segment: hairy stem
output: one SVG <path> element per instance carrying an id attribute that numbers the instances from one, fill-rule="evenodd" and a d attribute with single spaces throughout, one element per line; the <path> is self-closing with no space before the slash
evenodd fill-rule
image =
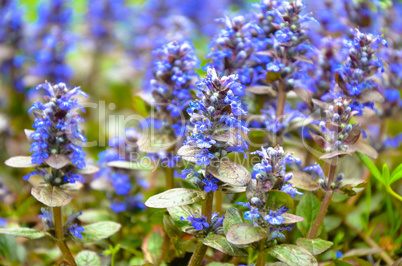
<path id="1" fill-rule="evenodd" d="M 257 259 L 256 266 L 265 266 L 266 262 L 267 255 L 266 252 L 265 243 L 266 239 L 261 239 L 259 245 L 259 250 Z"/>
<path id="2" fill-rule="evenodd" d="M 218 190 L 215 193 L 215 211 L 219 213 L 222 213 L 223 195 L 222 191 Z"/>
<path id="3" fill-rule="evenodd" d="M 284 109 L 286 100 L 286 94 L 284 86 L 284 81 L 280 80 L 279 82 L 278 93 L 278 100 L 277 111 L 276 116 L 279 122 L 282 122 L 282 117 L 284 113 Z"/>
<path id="4" fill-rule="evenodd" d="M 326 190 L 325 195 L 323 201 L 315 221 L 308 235 L 308 238 L 311 239 L 315 238 L 321 225 L 323 221 L 333 195 L 333 191 L 331 189 L 327 191 Z M 328 186 L 330 186 L 334 179 L 337 159 L 333 158 L 331 163 L 328 180 Z"/>
<path id="5" fill-rule="evenodd" d="M 53 211 L 55 227 L 56 236 L 57 240 L 57 244 L 59 248 L 63 255 L 64 259 L 68 261 L 68 262 L 71 266 L 75 266 L 77 265 L 67 245 L 64 240 L 64 236 L 62 220 L 62 212 L 61 207 L 53 207 Z"/>
<path id="6" fill-rule="evenodd" d="M 203 243 L 199 242 L 197 245 L 196 249 L 192 256 L 188 265 L 191 266 L 198 266 L 202 265 L 202 262 L 207 250 L 208 246 L 204 245 Z M 203 202 L 202 209 L 202 214 L 206 216 L 207 218 L 208 224 L 211 220 L 213 203 L 213 200 L 214 192 L 208 192 L 205 201 Z"/>
<path id="7" fill-rule="evenodd" d="M 165 262 L 168 260 L 168 256 L 170 247 L 170 239 L 166 231 L 163 237 L 162 247 L 160 260 Z M 165 170 L 166 190 L 172 189 L 174 186 L 174 168 L 167 167 L 163 170 Z"/>

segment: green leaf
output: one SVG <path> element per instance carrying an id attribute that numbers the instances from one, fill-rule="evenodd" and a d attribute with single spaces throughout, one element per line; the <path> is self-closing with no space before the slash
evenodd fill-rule
<path id="1" fill-rule="evenodd" d="M 40 165 L 35 164 L 32 164 L 30 156 L 15 156 L 5 161 L 5 164 L 10 167 L 17 168 L 34 168 Z"/>
<path id="2" fill-rule="evenodd" d="M 193 209 L 190 206 L 184 205 L 185 206 L 171 207 L 167 209 L 174 222 L 181 228 L 181 230 L 185 231 L 186 228 L 190 227 L 189 223 L 186 219 L 186 221 L 181 221 L 181 217 L 186 218 L 194 213 Z"/>
<path id="3" fill-rule="evenodd" d="M 402 164 L 400 164 L 392 173 L 390 179 L 390 183 L 388 184 L 392 184 L 398 180 L 402 178 Z"/>
<path id="4" fill-rule="evenodd" d="M 143 117 L 148 117 L 149 115 L 149 109 L 150 109 L 142 98 L 138 95 L 134 95 L 132 99 L 132 104 L 134 111 L 138 114 Z"/>
<path id="5" fill-rule="evenodd" d="M 284 192 L 276 190 L 270 190 L 267 194 L 266 208 L 270 210 L 277 210 L 283 206 L 285 206 L 290 209 L 292 210 L 294 207 L 294 202 L 291 196 L 288 194 Z"/>
<path id="6" fill-rule="evenodd" d="M 389 168 L 387 164 L 383 164 L 383 170 L 382 174 L 384 182 L 386 183 L 384 184 L 388 186 L 390 183 L 390 177 Z"/>
<path id="7" fill-rule="evenodd" d="M 333 263 L 334 261 L 334 265 L 339 266 L 354 266 L 353 264 L 339 260 L 334 260 Z"/>
<path id="8" fill-rule="evenodd" d="M 137 161 L 139 162 L 121 161 L 113 161 L 106 164 L 106 165 L 110 167 L 125 169 L 132 170 L 138 170 L 149 171 L 155 169 L 155 167 L 150 161 L 146 161 L 146 162 L 150 162 L 145 164 L 143 162 Z"/>
<path id="9" fill-rule="evenodd" d="M 117 223 L 108 221 L 103 221 L 105 222 L 100 222 L 83 226 L 84 230 L 81 234 L 82 235 L 82 239 L 80 239 L 76 237 L 71 237 L 77 242 L 83 243 L 94 242 L 103 239 L 107 238 L 119 231 L 121 227 L 121 225 Z"/>
<path id="10" fill-rule="evenodd" d="M 246 256 L 249 254 L 244 250 L 239 248 L 230 243 L 225 237 L 221 235 L 217 235 L 212 233 L 213 234 L 210 234 L 205 238 L 201 240 L 203 244 L 209 246 L 218 250 L 226 254 L 228 254 L 232 256 Z"/>
<path id="11" fill-rule="evenodd" d="M 164 192 L 151 197 L 145 202 L 145 206 L 153 208 L 169 208 L 173 207 L 186 205 L 200 202 L 205 200 L 207 194 L 205 191 L 201 191 L 192 189 L 182 188 L 174 188 L 176 189 L 171 189 Z"/>
<path id="12" fill-rule="evenodd" d="M 299 238 L 296 240 L 296 244 L 308 250 L 311 254 L 316 255 L 320 254 L 330 248 L 333 244 L 332 242 L 320 239 L 311 239 L 303 238 Z"/>
<path id="13" fill-rule="evenodd" d="M 163 222 L 165 230 L 165 231 L 168 235 L 171 238 L 176 237 L 180 237 L 181 235 L 181 231 L 180 229 L 170 215 L 166 214 L 165 214 L 163 218 Z"/>
<path id="14" fill-rule="evenodd" d="M 223 160 L 221 161 L 213 162 L 207 167 L 206 171 L 211 174 L 216 178 L 225 183 L 235 186 L 245 186 L 249 183 L 251 179 L 251 175 L 249 171 L 245 167 L 241 165 L 228 160 Z"/>
<path id="15" fill-rule="evenodd" d="M 319 201 L 314 194 L 310 193 L 306 193 L 302 198 L 298 205 L 296 209 L 296 214 L 305 218 L 304 222 L 297 223 L 297 227 L 303 235 L 307 235 L 310 230 L 311 227 L 316 218 L 320 208 L 320 203 Z"/>
<path id="16" fill-rule="evenodd" d="M 65 206 L 69 204 L 73 198 L 74 197 L 67 193 L 62 189 L 58 187 L 49 185 L 44 185 L 46 186 L 34 187 L 31 190 L 31 194 L 40 202 L 50 207 L 58 207 Z"/>
<path id="17" fill-rule="evenodd" d="M 110 212 L 104 209 L 89 209 L 82 211 L 82 213 L 78 218 L 81 222 L 88 223 L 93 223 L 103 221 L 109 221 L 114 219 L 114 216 L 110 214 Z"/>
<path id="18" fill-rule="evenodd" d="M 96 266 L 100 266 L 101 264 L 100 258 L 99 257 L 95 252 L 86 250 L 82 250 L 84 251 L 79 252 L 76 257 L 75 260 L 78 266 L 89 266 L 87 265 Z"/>
<path id="19" fill-rule="evenodd" d="M 44 232 L 29 228 L 9 227 L 7 228 L 0 228 L 0 234 L 10 235 L 20 237 L 22 237 L 30 239 L 37 239 L 46 236 L 46 233 Z"/>
<path id="20" fill-rule="evenodd" d="M 142 248 L 144 252 L 145 258 L 149 261 L 154 265 L 157 265 L 162 251 L 162 245 L 163 239 L 161 235 L 158 231 L 153 231 L 146 237 L 143 243 Z"/>
<path id="21" fill-rule="evenodd" d="M 26 262 L 27 252 L 25 248 L 24 245 L 18 243 L 16 238 L 12 236 L 6 235 L 0 235 L 0 254 L 1 258 L 10 264 L 3 264 L 6 265 L 24 265 L 25 260 Z"/>
<path id="22" fill-rule="evenodd" d="M 305 219 L 303 217 L 296 215 L 288 213 L 284 213 L 281 215 L 284 219 L 283 225 L 284 224 L 289 224 L 303 222 Z"/>
<path id="23" fill-rule="evenodd" d="M 379 253 L 382 252 L 382 249 L 378 248 L 357 248 L 347 251 L 343 256 L 343 258 L 354 257 L 366 256 Z"/>
<path id="24" fill-rule="evenodd" d="M 311 253 L 307 250 L 305 248 L 294 245 L 288 244 L 284 244 L 280 245 L 277 245 L 273 247 L 268 250 L 270 254 L 279 260 L 290 265 L 318 265 L 317 261 Z"/>
<path id="25" fill-rule="evenodd" d="M 244 223 L 244 220 L 240 212 L 237 208 L 232 207 L 228 209 L 225 214 L 225 218 L 223 222 L 223 226 L 225 234 L 227 234 L 230 228 L 235 224 Z"/>
<path id="26" fill-rule="evenodd" d="M 384 181 L 380 172 L 378 169 L 368 156 L 365 155 L 358 152 L 356 152 L 356 154 L 360 160 L 364 163 L 371 173 L 380 183 L 384 184 Z"/>
<path id="27" fill-rule="evenodd" d="M 195 157 L 195 155 L 199 154 L 201 150 L 201 149 L 196 146 L 184 145 L 177 151 L 177 154 L 181 156 L 183 160 L 190 161 L 188 162 L 196 163 L 197 161 L 197 159 Z"/>
<path id="28" fill-rule="evenodd" d="M 147 135 L 145 134 L 141 136 L 141 137 L 137 142 L 139 146 L 140 151 L 150 153 L 155 153 L 157 152 L 169 150 L 171 148 L 176 144 L 177 140 L 173 137 L 169 135 L 165 135 L 155 134 Z"/>
<path id="29" fill-rule="evenodd" d="M 269 233 L 263 229 L 246 223 L 241 223 L 239 224 L 234 224 L 229 230 L 226 236 L 227 239 L 230 243 L 238 245 L 243 245 L 253 243 L 268 237 Z"/>

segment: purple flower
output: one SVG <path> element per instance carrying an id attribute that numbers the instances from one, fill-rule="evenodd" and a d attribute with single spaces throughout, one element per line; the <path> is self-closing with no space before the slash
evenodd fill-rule
<path id="1" fill-rule="evenodd" d="M 79 238 L 80 239 L 84 238 L 83 237 L 81 233 L 85 231 L 85 229 L 83 227 L 79 226 L 75 223 L 70 226 L 68 230 L 69 230 L 72 235 Z"/>
<path id="2" fill-rule="evenodd" d="M 186 218 L 182 217 L 181 217 L 180 221 L 184 221 L 186 220 L 190 222 L 195 229 L 199 231 L 204 229 L 209 228 L 209 223 L 208 225 L 207 218 L 203 216 L 205 215 L 201 215 L 201 217 L 197 218 L 196 219 L 195 215 L 191 215 Z"/>
<path id="3" fill-rule="evenodd" d="M 284 221 L 284 217 L 281 216 L 281 215 L 289 210 L 289 209 L 284 206 L 279 209 L 280 210 L 275 211 L 271 210 L 270 209 L 269 214 L 264 216 L 264 220 L 268 221 L 271 225 L 281 225 Z"/>

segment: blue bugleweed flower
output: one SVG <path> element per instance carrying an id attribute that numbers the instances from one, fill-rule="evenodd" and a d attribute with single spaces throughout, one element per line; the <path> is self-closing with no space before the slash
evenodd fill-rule
<path id="1" fill-rule="evenodd" d="M 290 105 L 286 104 L 285 107 L 284 112 L 284 116 L 281 121 L 278 120 L 276 116 L 276 109 L 274 105 L 270 105 L 269 107 L 265 109 L 261 109 L 262 116 L 261 117 L 262 121 L 264 121 L 265 128 L 269 131 L 276 134 L 279 132 L 280 133 L 287 128 L 294 119 L 299 118 L 304 118 L 307 116 L 306 115 L 298 111 L 291 108 Z"/>
<path id="2" fill-rule="evenodd" d="M 216 37 L 212 38 L 210 45 L 210 50 L 206 57 L 212 59 L 212 64 L 221 76 L 228 76 L 232 74 L 238 74 L 240 83 L 245 84 L 250 84 L 252 80 L 252 76 L 253 72 L 252 67 L 254 53 L 257 48 L 252 39 L 253 35 L 262 33 L 262 29 L 253 21 L 246 21 L 243 16 L 236 16 L 232 20 L 227 17 L 215 20 L 225 26 Z M 233 93 L 240 96 L 244 95 L 244 91 L 242 87 L 236 87 L 236 90 L 232 89 Z"/>
<path id="3" fill-rule="evenodd" d="M 316 163 L 316 164 L 309 166 L 306 167 L 302 170 L 308 172 L 315 178 L 320 177 L 320 178 L 324 178 L 325 176 L 323 171 L 320 165 Z"/>
<path id="4" fill-rule="evenodd" d="M 98 42 L 94 45 L 106 45 L 116 37 L 117 25 L 118 24 L 127 20 L 131 14 L 125 0 L 101 0 L 97 1 L 88 1 L 88 12 L 86 18 L 86 20 L 88 23 L 90 33 L 93 37 L 95 42 Z"/>
<path id="5" fill-rule="evenodd" d="M 24 56 L 21 54 L 20 50 L 23 45 L 23 31 L 24 27 L 22 10 L 18 6 L 17 1 L 11 0 L 0 2 L 0 46 L 3 51 L 2 53 L 8 56 L 2 56 L 0 63 L 0 72 L 2 75 L 3 82 L 9 80 L 9 82 L 16 90 L 21 92 L 24 88 L 21 76 L 20 70 L 25 60 Z"/>
<path id="6" fill-rule="evenodd" d="M 0 217 L 0 226 L 4 226 L 3 227 L 7 226 L 7 221 L 3 218 Z"/>
<path id="7" fill-rule="evenodd" d="M 147 189 L 148 185 L 145 180 L 139 178 L 135 175 L 135 171 L 107 166 L 107 163 L 114 161 L 128 161 L 134 163 L 138 163 L 139 155 L 140 151 L 137 143 L 140 137 L 139 132 L 134 128 L 126 128 L 124 136 L 115 136 L 110 139 L 108 143 L 109 147 L 98 155 L 99 159 L 98 164 L 101 168 L 101 170 L 95 174 L 95 178 L 106 178 L 112 185 L 117 196 L 124 196 L 124 200 L 119 202 L 119 197 L 113 200 L 110 206 L 111 209 L 116 212 L 131 211 L 138 208 L 143 210 L 144 206 L 141 201 L 143 197 L 142 194 L 138 193 L 133 196 L 129 196 L 133 192 L 133 188 L 138 189 L 138 187 L 143 187 Z M 133 183 L 140 185 L 138 186 L 133 186 Z"/>
<path id="8" fill-rule="evenodd" d="M 206 178 L 201 181 L 205 184 L 204 188 L 204 191 L 208 192 L 212 191 L 216 191 L 218 189 L 218 185 L 216 184 L 219 180 L 215 178 L 210 174 L 207 174 Z"/>
<path id="9" fill-rule="evenodd" d="M 361 114 L 364 107 L 369 107 L 373 108 L 372 104 L 373 100 L 369 101 L 360 102 L 360 96 L 368 93 L 366 90 L 371 90 L 379 88 L 379 86 L 371 76 L 375 75 L 381 68 L 381 72 L 384 72 L 383 62 L 378 59 L 376 54 L 380 44 L 387 47 L 388 46 L 387 41 L 380 36 L 375 36 L 371 34 L 365 34 L 356 29 L 354 31 L 354 40 L 345 40 L 343 49 L 348 56 L 347 60 L 344 65 L 341 65 L 336 71 L 339 76 L 337 82 L 345 98 L 354 100 L 352 104 L 352 108 Z M 334 95 L 333 99 L 339 97 L 335 91 L 333 91 Z"/>
<path id="10" fill-rule="evenodd" d="M 196 230 L 199 231 L 203 230 L 209 232 L 213 232 L 219 230 L 222 225 L 223 225 L 224 216 L 223 214 L 220 218 L 219 213 L 215 212 L 212 215 L 210 224 L 207 222 L 207 218 L 203 215 L 199 216 L 201 217 L 196 217 L 196 215 L 194 214 L 187 217 L 186 218 L 182 217 L 179 219 L 182 221 L 189 221 Z"/>
<path id="11" fill-rule="evenodd" d="M 86 231 L 85 230 L 83 227 L 76 225 L 78 224 L 73 224 L 69 227 L 68 231 L 69 230 L 72 235 L 79 238 L 80 239 L 84 238 L 83 237 L 81 233 L 82 232 Z"/>
<path id="12" fill-rule="evenodd" d="M 286 193 L 290 195 L 293 199 L 297 193 L 298 196 L 299 195 L 303 195 L 303 193 L 298 191 L 292 184 L 288 183 L 282 186 L 281 191 Z"/>
<path id="13" fill-rule="evenodd" d="M 69 0 L 50 0 L 48 1 L 44 1 L 40 3 L 38 10 L 38 19 L 36 23 L 37 27 L 44 31 L 49 27 L 56 26 L 64 30 L 68 28 L 72 18 L 73 12 L 72 14 L 72 9 L 70 5 L 71 1 Z"/>
<path id="14" fill-rule="evenodd" d="M 244 212 L 244 219 L 249 220 L 251 220 L 254 226 L 258 226 L 257 221 L 256 219 L 260 218 L 259 208 L 251 205 L 249 202 L 244 203 L 242 202 L 238 202 L 235 204 L 239 205 L 243 205 L 241 206 L 246 207 L 250 209 L 249 211 Z"/>
<path id="15" fill-rule="evenodd" d="M 236 81 L 237 75 L 231 75 L 227 77 L 220 77 L 214 68 L 209 68 L 206 77 L 197 84 L 200 90 L 197 95 L 200 99 L 190 103 L 189 108 L 186 110 L 191 117 L 190 121 L 192 125 L 191 135 L 187 137 L 185 144 L 200 148 L 200 152 L 194 156 L 197 165 L 209 165 L 212 159 L 217 159 L 221 157 L 225 157 L 229 152 L 236 151 L 243 151 L 249 147 L 241 136 L 241 132 L 247 133 L 248 129 L 241 124 L 241 117 L 247 113 L 242 108 L 238 98 L 233 94 L 232 89 L 242 86 Z M 223 134 L 229 134 L 233 139 L 228 143 L 228 137 L 225 137 L 225 141 L 221 141 Z"/>
<path id="16" fill-rule="evenodd" d="M 35 121 L 33 125 L 35 131 L 29 135 L 33 141 L 30 150 L 33 164 L 39 165 L 35 171 L 28 175 L 25 179 L 34 174 L 41 175 L 45 180 L 53 185 L 60 185 L 68 182 L 73 183 L 77 180 L 83 181 L 83 177 L 75 172 L 76 169 L 82 169 L 86 167 L 85 158 L 86 153 L 84 153 L 81 144 L 86 141 L 78 124 L 84 121 L 82 117 L 77 114 L 77 109 L 85 111 L 78 101 L 77 96 L 88 96 L 79 87 L 69 88 L 64 83 L 60 83 L 53 85 L 49 83 L 42 83 L 35 88 L 45 90 L 45 97 L 46 103 L 36 102 L 32 106 L 27 112 L 35 114 Z M 57 161 L 61 161 L 64 166 L 58 169 L 56 177 L 54 171 L 51 173 L 45 168 L 54 165 L 53 160 Z"/>
<path id="17" fill-rule="evenodd" d="M 50 208 L 41 207 L 41 215 L 40 213 L 39 217 L 42 221 L 45 226 L 46 224 L 47 229 L 51 229 L 54 228 L 53 212 L 52 212 Z"/>
<path id="18" fill-rule="evenodd" d="M 270 227 L 270 235 L 268 239 L 271 240 L 273 240 L 277 238 L 281 238 L 283 239 L 286 237 L 281 233 L 284 231 L 290 231 L 295 227 L 294 224 L 289 224 L 285 225 L 283 224 L 278 226 L 272 227 Z"/>
<path id="19" fill-rule="evenodd" d="M 276 211 L 270 210 L 268 214 L 263 217 L 269 224 L 274 225 L 281 225 L 284 221 L 284 217 L 280 215 L 290 210 L 285 206 L 284 206 L 282 207 Z"/>

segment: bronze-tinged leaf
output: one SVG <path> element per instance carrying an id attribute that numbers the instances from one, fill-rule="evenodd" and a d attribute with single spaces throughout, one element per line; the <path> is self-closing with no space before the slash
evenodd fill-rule
<path id="1" fill-rule="evenodd" d="M 316 107 L 317 106 L 320 107 L 320 108 L 325 110 L 328 109 L 329 104 L 316 99 L 312 99 L 312 101 Z"/>
<path id="2" fill-rule="evenodd" d="M 267 95 L 272 97 L 276 97 L 277 93 L 272 87 L 268 86 L 262 86 L 255 85 L 257 86 L 248 86 L 246 89 L 246 91 L 257 95 Z"/>
<path id="3" fill-rule="evenodd" d="M 281 216 L 285 219 L 283 223 L 284 224 L 291 224 L 301 222 L 303 222 L 305 219 L 301 216 L 296 215 L 288 213 L 283 213 Z"/>
<path id="4" fill-rule="evenodd" d="M 309 130 L 309 134 L 310 134 L 317 145 L 324 150 L 329 146 L 331 145 L 322 137 L 310 131 Z"/>
<path id="5" fill-rule="evenodd" d="M 232 146 L 236 146 L 238 144 L 238 140 L 236 136 L 236 135 L 231 132 L 222 132 L 224 133 L 213 134 L 211 137 L 211 139 L 222 142 L 226 143 Z"/>
<path id="6" fill-rule="evenodd" d="M 74 197 L 67 193 L 62 189 L 58 187 L 49 185 L 44 185 L 46 186 L 38 187 L 34 187 L 31 189 L 31 193 L 37 200 L 50 207 L 58 207 L 65 206 L 69 204 L 73 198 Z"/>
<path id="7" fill-rule="evenodd" d="M 150 135 L 142 135 L 138 142 L 139 147 L 140 151 L 150 153 L 155 153 L 160 151 L 164 151 L 168 150 L 174 146 L 178 140 L 173 137 L 168 135 L 152 134 Z"/>
<path id="8" fill-rule="evenodd" d="M 334 151 L 323 155 L 319 157 L 319 158 L 323 160 L 326 159 L 331 159 L 338 156 L 346 155 L 354 153 L 355 150 L 350 147 L 349 148 L 347 151 L 337 150 Z"/>
<path id="9" fill-rule="evenodd" d="M 318 189 L 320 187 L 319 186 L 316 179 L 310 175 L 303 171 L 290 171 L 292 172 L 289 172 L 293 174 L 293 178 L 289 181 L 291 184 L 297 188 L 298 188 L 309 191 L 314 191 Z"/>
<path id="10" fill-rule="evenodd" d="M 312 94 L 306 90 L 302 88 L 296 87 L 292 89 L 297 95 L 302 100 L 307 104 L 310 109 L 314 109 L 313 108 Z"/>
<path id="11" fill-rule="evenodd" d="M 27 139 L 29 143 L 33 143 L 34 141 L 30 136 L 31 134 L 35 132 L 36 131 L 25 129 L 24 131 Z"/>
<path id="12" fill-rule="evenodd" d="M 259 55 L 263 55 L 272 57 L 277 59 L 278 57 L 277 53 L 275 51 L 267 50 L 265 51 L 260 51 L 255 54 Z"/>
<path id="13" fill-rule="evenodd" d="M 313 60 L 304 55 L 297 55 L 292 57 L 294 58 L 294 59 L 305 62 L 310 64 L 314 64 Z"/>
<path id="14" fill-rule="evenodd" d="M 269 234 L 270 233 L 259 227 L 254 227 L 253 225 L 245 223 L 242 223 L 238 224 L 234 224 L 229 230 L 226 236 L 227 240 L 231 243 L 237 245 L 244 245 L 253 243 L 268 237 Z"/>
<path id="15" fill-rule="evenodd" d="M 354 144 L 358 141 L 361 134 L 361 125 L 359 124 L 354 124 L 351 131 L 345 139 L 343 143 L 349 145 Z"/>
<path id="16" fill-rule="evenodd" d="M 384 98 L 380 92 L 376 90 L 372 89 L 373 90 L 363 90 L 363 91 L 359 96 L 359 102 L 364 103 L 369 102 L 382 103 L 384 102 Z"/>
<path id="17" fill-rule="evenodd" d="M 203 244 L 211 247 L 231 256 L 239 256 L 244 257 L 248 255 L 248 254 L 245 250 L 238 247 L 229 242 L 223 235 L 218 235 L 211 233 L 208 236 L 201 240 Z"/>
<path id="18" fill-rule="evenodd" d="M 308 250 L 302 247 L 294 245 L 288 244 L 283 244 L 279 245 L 276 245 L 270 248 L 269 251 L 270 255 L 285 263 L 289 265 L 297 265 L 302 266 L 306 265 L 313 266 L 318 266 L 317 260 L 314 257 Z"/>
<path id="19" fill-rule="evenodd" d="M 196 146 L 184 145 L 177 151 L 177 154 L 181 156 L 184 160 L 194 163 L 196 163 L 197 159 L 193 157 L 200 153 L 201 149 Z"/>
<path id="20" fill-rule="evenodd" d="M 333 108 L 334 113 L 338 113 L 339 115 L 343 114 L 344 110 L 345 109 L 341 106 L 337 105 L 336 104 Z"/>
<path id="21" fill-rule="evenodd" d="M 342 131 L 342 127 L 339 125 L 335 123 L 328 121 L 325 123 L 325 127 L 331 131 L 333 132 L 337 132 L 338 133 Z"/>
<path id="22" fill-rule="evenodd" d="M 78 169 L 73 172 L 84 175 L 91 175 L 96 173 L 100 170 L 97 166 L 93 165 L 88 165 L 88 163 L 84 169 Z"/>
<path id="23" fill-rule="evenodd" d="M 60 169 L 66 166 L 71 163 L 71 159 L 67 155 L 59 154 L 52 154 L 48 158 L 44 160 L 46 164 L 55 169 Z"/>
<path id="24" fill-rule="evenodd" d="M 335 80 L 338 85 L 341 89 L 345 91 L 346 89 L 346 84 L 342 77 L 337 73 L 335 73 Z"/>
<path id="25" fill-rule="evenodd" d="M 299 238 L 296 241 L 297 245 L 302 247 L 306 249 L 313 255 L 317 255 L 322 253 L 330 248 L 333 244 L 332 242 L 324 240 L 317 238 L 315 239 Z"/>
<path id="26" fill-rule="evenodd" d="M 34 168 L 40 166 L 36 164 L 32 164 L 30 156 L 15 156 L 5 161 L 5 164 L 10 167 L 17 168 Z"/>
<path id="27" fill-rule="evenodd" d="M 207 193 L 208 192 L 191 189 L 183 188 L 174 188 L 153 196 L 148 199 L 145 203 L 146 207 L 157 208 L 169 208 L 173 207 L 186 205 L 200 202 L 205 200 Z"/>
<path id="28" fill-rule="evenodd" d="M 228 160 L 222 160 L 220 161 L 215 161 L 207 167 L 206 171 L 211 174 L 216 178 L 227 184 L 235 186 L 247 186 L 251 179 L 251 173 L 243 166 L 239 164 L 232 162 Z"/>
<path id="29" fill-rule="evenodd" d="M 233 225 L 241 223 L 244 223 L 244 220 L 241 213 L 237 208 L 231 207 L 226 211 L 225 216 L 223 223 L 224 230 L 225 234 L 227 234 L 229 230 Z"/>
<path id="30" fill-rule="evenodd" d="M 221 187 L 220 185 L 220 190 L 225 194 L 234 194 L 246 192 L 246 187 L 242 187 L 227 185 L 222 185 Z"/>
<path id="31" fill-rule="evenodd" d="M 355 150 L 363 154 L 364 154 L 373 159 L 377 159 L 378 158 L 378 154 L 376 150 L 372 147 L 366 144 L 361 141 L 357 142 L 356 142 L 353 146 Z"/>

